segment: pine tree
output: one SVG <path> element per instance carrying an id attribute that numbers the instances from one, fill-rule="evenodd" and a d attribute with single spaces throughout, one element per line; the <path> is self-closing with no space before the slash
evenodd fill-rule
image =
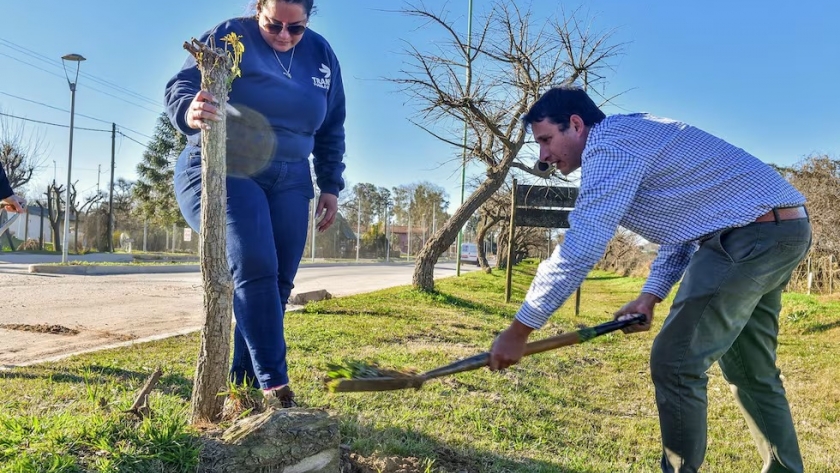
<path id="1" fill-rule="evenodd" d="M 174 166 L 179 154 L 186 145 L 186 137 L 174 128 L 165 114 L 161 114 L 158 119 L 153 138 L 149 143 L 137 168 L 138 179 L 134 187 L 134 192 L 137 202 L 137 212 L 151 224 L 167 228 L 174 224 L 185 225 L 176 201 L 174 191 Z"/>

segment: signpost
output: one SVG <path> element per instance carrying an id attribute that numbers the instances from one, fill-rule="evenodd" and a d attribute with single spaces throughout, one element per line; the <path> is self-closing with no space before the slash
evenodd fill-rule
<path id="1" fill-rule="evenodd" d="M 568 218 L 580 190 L 575 187 L 562 187 L 527 185 L 517 186 L 517 180 L 513 179 L 511 198 L 511 211 L 506 272 L 505 302 L 510 302 L 511 292 L 513 245 L 515 233 L 515 227 L 557 228 L 561 229 L 570 228 Z M 580 288 L 576 291 L 575 314 L 579 316 L 580 300 Z"/>

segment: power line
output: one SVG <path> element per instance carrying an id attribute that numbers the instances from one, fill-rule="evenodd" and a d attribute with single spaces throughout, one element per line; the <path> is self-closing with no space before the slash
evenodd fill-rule
<path id="1" fill-rule="evenodd" d="M 70 113 L 69 110 L 64 109 L 30 99 L 29 99 L 5 92 L 0 91 L 0 94 L 5 95 L 20 100 L 32 103 L 63 112 Z M 75 112 L 75 115 L 79 116 L 103 123 L 110 124 L 115 122 L 104 120 Z M 154 138 L 145 134 L 123 126 L 121 128 L 137 135 L 150 139 L 154 139 Z"/>
<path id="2" fill-rule="evenodd" d="M 62 69 L 64 68 L 59 61 L 3 38 L 0 38 L 0 44 L 27 56 L 33 58 Z M 95 76 L 84 71 L 80 71 L 80 75 L 89 79 L 97 83 L 142 100 L 154 105 L 160 105 L 160 102 L 104 79 Z"/>
<path id="3" fill-rule="evenodd" d="M 147 146 L 132 138 L 125 134 L 121 132 L 118 132 L 116 133 L 127 139 L 139 145 L 144 147 Z"/>
<path id="4" fill-rule="evenodd" d="M 125 130 L 127 131 L 143 137 L 151 140 L 156 139 L 151 136 L 141 133 L 126 127 L 119 125 L 117 126 L 119 126 L 121 130 Z"/>
<path id="5" fill-rule="evenodd" d="M 155 114 L 159 114 L 161 110 L 160 109 L 156 110 L 151 109 L 146 106 L 136 103 L 110 93 L 91 86 L 86 86 L 86 88 L 121 101 L 133 106 L 137 107 Z M 0 55 L 7 57 L 24 64 L 63 79 L 67 79 L 64 76 L 57 74 L 25 61 L 10 55 L 0 52 Z M 151 99 L 144 99 L 156 105 L 160 105 L 160 104 L 150 100 Z M 79 74 L 84 77 L 86 74 Z M 1 37 L 0 41 L 2 41 Z"/>
<path id="6" fill-rule="evenodd" d="M 20 100 L 27 102 L 32 103 L 63 112 L 70 113 L 70 111 L 65 109 L 40 102 L 11 94 L 6 92 L 0 91 L 0 94 L 4 95 Z M 89 116 L 82 114 L 76 112 L 75 115 L 86 118 L 96 121 L 108 124 L 114 123 L 112 121 L 108 121 Z"/>
<path id="7" fill-rule="evenodd" d="M 15 119 L 41 124 L 65 128 L 69 128 L 69 125 L 58 124 L 39 120 L 30 119 L 9 114 L 0 112 L 0 116 L 6 116 Z M 81 130 L 99 132 L 109 132 L 110 134 L 111 130 L 76 127 L 74 125 L 74 130 Z"/>
<path id="8" fill-rule="evenodd" d="M 0 56 L 1 55 L 9 58 L 27 65 L 34 68 L 55 76 L 66 80 L 66 77 L 54 72 L 50 71 L 35 65 L 22 60 L 13 56 L 0 52 Z"/>

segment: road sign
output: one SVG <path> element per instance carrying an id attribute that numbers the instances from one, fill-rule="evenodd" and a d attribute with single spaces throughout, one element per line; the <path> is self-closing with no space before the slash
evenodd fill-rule
<path id="1" fill-rule="evenodd" d="M 515 227 L 559 228 L 563 229 L 570 228 L 568 218 L 578 196 L 579 188 L 573 187 L 537 186 L 529 185 L 517 186 L 517 180 L 513 179 L 511 198 L 512 198 L 511 215 L 509 226 L 508 249 L 506 272 L 505 302 L 510 302 L 511 294 L 512 272 L 513 246 Z M 575 314 L 579 315 L 580 288 L 577 289 Z"/>
<path id="2" fill-rule="evenodd" d="M 517 208 L 515 216 L 515 225 L 525 227 L 558 228 L 569 228 L 568 217 L 571 211 L 567 210 L 546 209 L 524 208 Z"/>
<path id="3" fill-rule="evenodd" d="M 556 187 L 523 185 L 516 187 L 516 203 L 517 207 L 541 207 L 564 208 L 573 208 L 580 189 L 576 187 Z"/>

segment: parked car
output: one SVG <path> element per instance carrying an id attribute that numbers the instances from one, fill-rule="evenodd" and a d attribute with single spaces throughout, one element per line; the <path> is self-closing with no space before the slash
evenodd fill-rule
<path id="1" fill-rule="evenodd" d="M 479 265 L 478 256 L 477 245 L 474 243 L 461 243 L 461 251 L 460 255 L 462 263 L 472 263 L 478 266 Z"/>

